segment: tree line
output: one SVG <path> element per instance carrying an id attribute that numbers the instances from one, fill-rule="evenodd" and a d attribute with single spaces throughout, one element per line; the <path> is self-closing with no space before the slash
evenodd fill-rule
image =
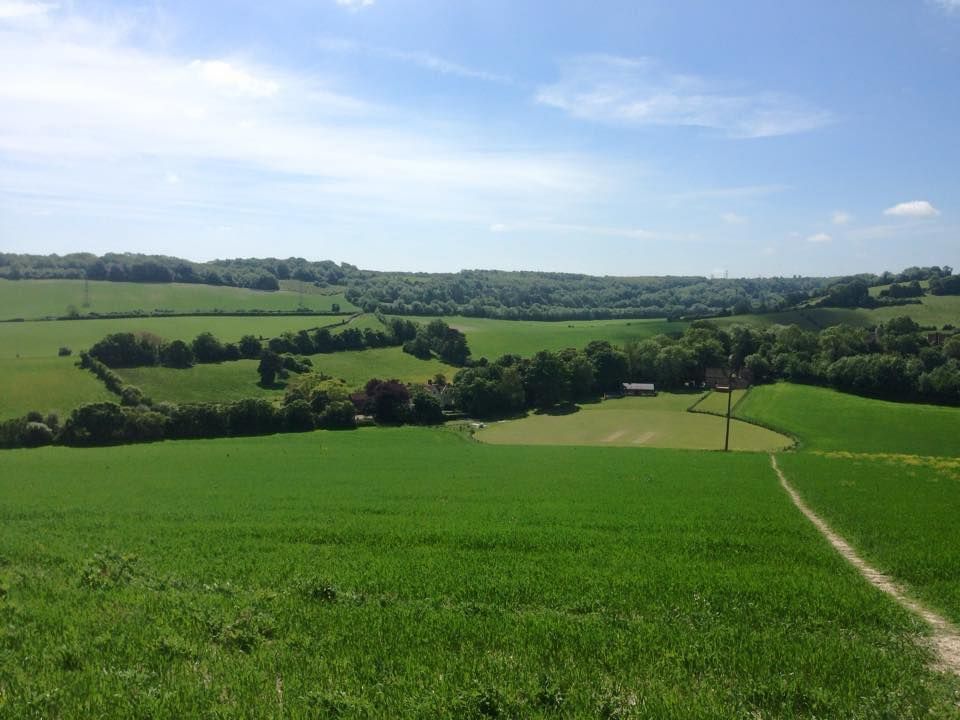
<path id="1" fill-rule="evenodd" d="M 269 258 L 227 259 L 200 263 L 159 255 L 121 254 L 94 255 L 86 253 L 47 256 L 0 253 L 0 279 L 81 278 L 112 281 L 200 283 L 277 290 L 283 280 L 294 279 L 320 286 L 344 286 L 347 299 L 365 311 L 404 316 L 465 316 L 523 320 L 574 320 L 624 318 L 691 318 L 781 311 L 813 301 L 836 307 L 870 307 L 914 297 L 889 294 L 877 300 L 867 292 L 872 286 L 929 281 L 931 294 L 960 294 L 960 284 L 949 267 L 911 267 L 899 273 L 865 274 L 842 277 L 792 277 L 717 279 L 701 277 L 603 277 L 566 273 L 465 270 L 454 273 L 416 273 L 367 271 L 346 263 Z"/>

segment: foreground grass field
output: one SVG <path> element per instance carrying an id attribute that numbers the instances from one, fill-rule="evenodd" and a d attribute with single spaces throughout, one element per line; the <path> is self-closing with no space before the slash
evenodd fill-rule
<path id="1" fill-rule="evenodd" d="M 654 398 L 628 397 L 584 405 L 576 412 L 563 415 L 533 414 L 521 419 L 492 423 L 478 433 L 478 437 L 485 442 L 500 444 L 638 446 L 696 449 L 724 449 L 725 419 L 711 415 L 685 412 L 697 398 L 696 394 L 661 393 Z M 731 424 L 730 449 L 760 451 L 781 449 L 792 445 L 791 439 L 765 428 L 734 420 Z"/>
<path id="2" fill-rule="evenodd" d="M 960 456 L 960 408 L 889 402 L 851 395 L 820 387 L 785 383 L 754 387 L 736 409 L 737 416 L 783 430 L 799 437 L 803 449 L 838 450 L 947 456 Z"/>
<path id="3" fill-rule="evenodd" d="M 78 450 L 55 448 L 0 453 L 0 526 L 3 538 L 0 643 L 0 714 L 9 717 L 334 717 L 367 718 L 573 717 L 714 718 L 749 717 L 957 718 L 954 679 L 927 671 L 928 654 L 913 642 L 921 626 L 846 566 L 796 511 L 776 484 L 765 456 L 628 449 L 496 447 L 464 441 L 448 432 L 406 428 Z"/>
<path id="4" fill-rule="evenodd" d="M 494 359 L 505 354 L 531 356 L 541 350 L 558 350 L 570 347 L 582 348 L 594 340 L 606 340 L 621 347 L 627 341 L 641 339 L 662 333 L 681 332 L 687 323 L 658 320 L 607 320 L 548 322 L 502 320 L 453 316 L 443 318 L 447 323 L 465 333 L 473 356 Z"/>
<path id="5" fill-rule="evenodd" d="M 960 546 L 956 519 L 960 516 L 960 460 L 888 455 L 852 455 L 839 453 L 828 456 L 807 454 L 784 455 L 779 461 L 792 483 L 821 515 L 876 566 L 907 585 L 914 594 L 960 625 Z"/>
<path id="6" fill-rule="evenodd" d="M 344 313 L 356 310 L 340 293 L 324 295 L 307 292 L 301 294 L 294 285 L 274 293 L 241 288 L 179 283 L 137 283 L 94 281 L 89 282 L 89 306 L 83 305 L 86 297 L 83 280 L 25 280 L 13 281 L 0 279 L 0 320 L 15 318 L 34 319 L 52 316 L 66 316 L 70 307 L 82 315 L 93 313 L 174 311 L 179 313 L 190 312 L 262 310 L 295 310 L 302 306 L 315 311 L 331 311 L 335 302 Z"/>
<path id="7" fill-rule="evenodd" d="M 0 420 L 23 416 L 33 409 L 44 414 L 55 412 L 63 419 L 73 409 L 84 403 L 117 399 L 93 374 L 79 369 L 75 366 L 76 357 L 51 357 L 47 358 L 0 358 Z"/>
<path id="8" fill-rule="evenodd" d="M 155 401 L 190 402 L 221 402 L 253 397 L 275 397 L 282 394 L 282 389 L 265 389 L 259 386 L 258 360 L 242 360 L 233 362 L 197 365 L 192 368 L 183 370 L 160 367 L 145 367 L 116 370 L 126 382 L 137 386 Z M 458 369 L 436 360 L 423 361 L 405 353 L 398 347 L 393 347 L 310 356 L 316 370 L 344 380 L 353 387 L 362 387 L 371 378 L 396 379 L 406 382 L 424 382 L 439 373 L 452 377 Z"/>

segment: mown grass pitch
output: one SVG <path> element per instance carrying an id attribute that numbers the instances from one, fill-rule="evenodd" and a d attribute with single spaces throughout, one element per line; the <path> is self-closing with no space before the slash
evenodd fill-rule
<path id="1" fill-rule="evenodd" d="M 723 450 L 726 419 L 712 415 L 686 412 L 687 408 L 698 399 L 696 394 L 661 393 L 655 397 L 629 397 L 582 405 L 578 411 L 560 415 L 534 413 L 520 419 L 490 423 L 476 435 L 481 441 L 498 444 L 563 445 L 585 445 Z M 731 423 L 730 448 L 734 450 L 768 451 L 782 449 L 792 445 L 791 439 L 773 431 L 734 419 Z"/>
<path id="2" fill-rule="evenodd" d="M 696 718 L 765 717 L 957 717 L 954 679 L 927 671 L 928 653 L 914 642 L 920 625 L 861 579 L 833 553 L 778 488 L 765 455 L 586 448 L 497 447 L 467 442 L 447 432 L 404 428 L 74 450 L 58 448 L 0 453 L 0 578 L 0 713 L 10 717 L 348 717 L 352 718 L 589 717 Z"/>
<path id="3" fill-rule="evenodd" d="M 66 316 L 70 307 L 83 315 L 91 313 L 174 311 L 178 313 L 203 311 L 280 310 L 294 311 L 301 305 L 315 311 L 330 311 L 336 302 L 344 313 L 356 310 L 340 293 L 324 295 L 307 292 L 301 294 L 295 286 L 275 292 L 258 291 L 242 288 L 176 283 L 141 283 L 90 281 L 86 292 L 83 280 L 0 280 L 0 320 L 15 318 L 31 319 Z M 90 305 L 83 305 L 88 296 Z"/>
<path id="4" fill-rule="evenodd" d="M 781 382 L 754 387 L 736 409 L 736 416 L 790 432 L 798 437 L 803 448 L 821 450 L 845 450 L 859 452 L 901 453 L 946 456 L 960 456 L 960 408 L 883 401 L 842 393 L 826 388 Z"/>
<path id="5" fill-rule="evenodd" d="M 790 480 L 810 505 L 873 564 L 907 586 L 919 598 L 960 624 L 960 533 L 956 522 L 960 514 L 960 459 L 878 454 L 830 453 L 825 455 L 804 453 L 781 456 L 779 463 Z"/>
<path id="6" fill-rule="evenodd" d="M 621 347 L 626 341 L 642 339 L 661 333 L 680 333 L 687 323 L 659 320 L 606 320 L 549 322 L 504 320 L 453 316 L 443 318 L 447 323 L 465 333 L 474 358 L 484 357 L 493 360 L 507 353 L 530 357 L 540 350 L 558 350 L 571 347 L 582 348 L 594 340 L 606 340 Z"/>

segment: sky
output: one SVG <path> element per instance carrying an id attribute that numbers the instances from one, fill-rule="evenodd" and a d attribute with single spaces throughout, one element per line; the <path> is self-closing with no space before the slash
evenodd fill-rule
<path id="1" fill-rule="evenodd" d="M 549 0 L 161 0 L 142 2 L 0 0 L 0 252 L 145 252 L 204 260 L 229 257 L 299 257 L 334 260 L 377 270 L 452 271 L 468 268 L 523 269 L 618 275 L 834 275 L 960 263 L 960 0 L 655 1 Z"/>

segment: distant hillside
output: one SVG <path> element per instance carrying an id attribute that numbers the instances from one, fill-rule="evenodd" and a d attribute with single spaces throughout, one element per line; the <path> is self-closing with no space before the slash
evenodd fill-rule
<path id="1" fill-rule="evenodd" d="M 956 294 L 960 289 L 950 267 L 910 268 L 898 274 L 815 277 L 714 279 L 696 276 L 603 277 L 565 273 L 465 270 L 455 273 L 382 272 L 362 270 L 350 264 L 307 260 L 302 258 L 226 259 L 200 263 L 160 255 L 112 254 L 100 256 L 84 253 L 61 256 L 0 254 L 0 279 L 84 279 L 111 282 L 229 286 L 277 292 L 294 282 L 332 293 L 343 290 L 345 302 L 367 311 L 398 315 L 485 317 L 518 320 L 562 320 L 660 318 L 676 319 L 778 312 L 811 307 L 858 308 L 889 307 L 918 302 L 917 287 L 935 294 Z M 869 288 L 881 286 L 887 289 L 872 293 Z"/>

